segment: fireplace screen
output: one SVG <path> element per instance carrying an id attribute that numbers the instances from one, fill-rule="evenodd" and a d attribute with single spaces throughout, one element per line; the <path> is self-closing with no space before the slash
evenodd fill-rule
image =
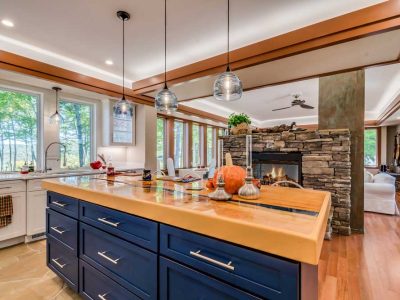
<path id="1" fill-rule="evenodd" d="M 253 152 L 253 158 L 252 162 L 253 168 L 253 173 L 254 177 L 260 180 L 262 184 L 266 185 L 271 184 L 278 181 L 293 181 L 297 183 L 302 184 L 301 166 L 301 153 L 274 153 L 264 152 L 260 153 L 256 152 Z"/>

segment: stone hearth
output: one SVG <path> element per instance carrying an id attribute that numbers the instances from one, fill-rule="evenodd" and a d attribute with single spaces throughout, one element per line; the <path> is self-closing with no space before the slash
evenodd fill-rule
<path id="1" fill-rule="evenodd" d="M 263 152 L 267 151 L 276 152 L 298 152 L 302 154 L 302 182 L 304 187 L 332 192 L 332 219 L 327 229 L 327 237 L 329 238 L 332 231 L 340 234 L 347 235 L 351 235 L 350 222 L 350 215 L 351 201 L 350 196 L 351 186 L 350 137 L 350 132 L 346 129 L 308 131 L 293 133 L 294 132 L 271 133 L 253 133 L 253 152 Z M 224 153 L 230 152 L 235 165 L 245 166 L 245 135 L 231 135 L 223 137 L 224 143 Z"/>

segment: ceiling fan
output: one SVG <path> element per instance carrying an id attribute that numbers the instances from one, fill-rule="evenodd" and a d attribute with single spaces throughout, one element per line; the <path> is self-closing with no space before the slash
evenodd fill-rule
<path id="1" fill-rule="evenodd" d="M 308 109 L 314 109 L 314 107 L 306 104 L 304 103 L 307 101 L 300 99 L 301 95 L 301 93 L 295 93 L 297 94 L 292 94 L 293 99 L 291 103 L 291 106 L 275 109 L 272 109 L 272 111 L 275 111 L 287 109 L 296 106 L 300 106 L 301 108 Z"/>

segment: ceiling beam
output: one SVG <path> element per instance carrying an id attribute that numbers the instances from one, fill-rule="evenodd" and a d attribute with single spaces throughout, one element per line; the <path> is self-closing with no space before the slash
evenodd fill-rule
<path id="1" fill-rule="evenodd" d="M 267 62 L 322 48 L 382 32 L 395 29 L 400 28 L 400 0 L 390 0 L 385 2 L 324 21 L 250 45 L 234 50 L 230 52 L 231 66 L 232 70 L 237 70 Z M 225 70 L 226 62 L 226 53 L 224 53 L 201 61 L 168 71 L 166 76 L 169 85 L 171 85 L 206 76 L 214 75 Z M 135 94 L 145 94 L 156 90 L 162 88 L 164 78 L 164 74 L 159 74 L 133 83 L 133 90 Z"/>
<path id="2" fill-rule="evenodd" d="M 120 98 L 122 95 L 122 86 L 111 83 L 88 76 L 75 72 L 48 64 L 8 52 L 0 50 L 0 69 L 11 71 L 39 78 L 61 84 L 92 92 L 98 93 L 104 95 L 114 98 Z M 206 112 L 181 105 L 179 105 L 178 111 L 191 115 L 193 115 L 219 122 L 227 122 L 226 118 Z M 154 106 L 154 99 L 151 97 L 143 95 L 135 95 L 131 89 L 125 89 L 126 98 L 134 103 Z"/>

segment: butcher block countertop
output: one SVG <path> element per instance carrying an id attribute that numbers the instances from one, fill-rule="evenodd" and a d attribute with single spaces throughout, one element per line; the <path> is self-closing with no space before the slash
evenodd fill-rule
<path id="1" fill-rule="evenodd" d="M 43 180 L 42 187 L 48 190 L 103 206 L 163 223 L 261 251 L 297 261 L 314 265 L 318 264 L 329 212 L 331 199 L 329 192 L 279 187 L 262 187 L 260 200 L 241 200 L 236 196 L 229 202 L 220 202 L 211 200 L 206 196 L 209 191 L 205 188 L 200 191 L 188 190 L 193 185 L 159 180 L 145 183 L 136 176 L 118 176 L 110 178 L 105 175 L 87 176 L 68 177 Z M 201 181 L 192 184 L 202 185 Z"/>

